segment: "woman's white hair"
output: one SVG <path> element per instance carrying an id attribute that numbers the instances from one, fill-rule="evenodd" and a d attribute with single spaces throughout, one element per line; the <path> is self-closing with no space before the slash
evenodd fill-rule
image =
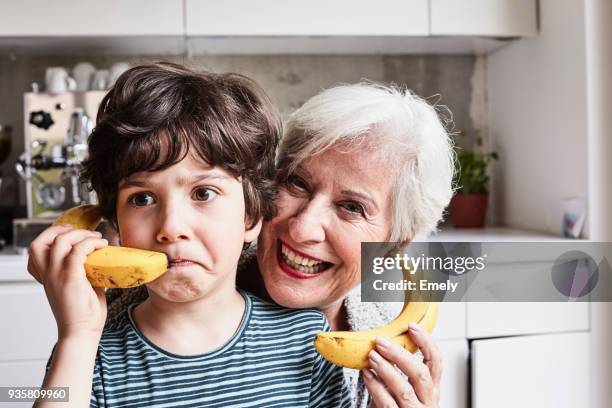
<path id="1" fill-rule="evenodd" d="M 281 172 L 291 172 L 304 161 L 332 147 L 372 148 L 374 155 L 387 161 L 392 172 L 379 177 L 394 177 L 391 202 L 392 216 L 392 228 L 388 241 L 401 242 L 435 231 L 453 194 L 454 153 L 451 139 L 434 106 L 406 89 L 367 82 L 355 84 L 338 85 L 323 91 L 310 99 L 289 117 L 279 150 L 278 163 Z"/>

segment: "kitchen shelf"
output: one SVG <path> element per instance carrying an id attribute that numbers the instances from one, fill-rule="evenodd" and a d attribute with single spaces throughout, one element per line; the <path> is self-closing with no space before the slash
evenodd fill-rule
<path id="1" fill-rule="evenodd" d="M 576 241 L 583 242 L 587 239 L 571 239 L 551 234 L 534 231 L 525 230 L 501 226 L 492 226 L 483 228 L 462 228 L 442 227 L 441 230 L 428 236 L 425 240 L 428 241 L 453 242 L 557 242 L 561 241 L 566 242 Z"/>

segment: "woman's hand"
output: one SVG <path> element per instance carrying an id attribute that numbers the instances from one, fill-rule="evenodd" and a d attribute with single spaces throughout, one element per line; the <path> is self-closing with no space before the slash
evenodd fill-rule
<path id="1" fill-rule="evenodd" d="M 52 226 L 41 233 L 29 246 L 28 272 L 37 280 L 44 285 L 45 292 L 58 326 L 58 340 L 70 337 L 87 336 L 101 334 L 106 317 L 106 302 L 103 288 L 93 288 L 87 279 L 84 267 L 87 255 L 95 250 L 107 246 L 108 242 L 101 238 L 101 233 L 85 230 L 76 230 L 69 226 Z"/>
<path id="2" fill-rule="evenodd" d="M 423 360 L 407 351 L 397 344 L 383 338 L 378 338 L 376 348 L 370 354 L 370 364 L 375 374 L 370 370 L 362 370 L 366 386 L 372 398 L 372 406 L 378 408 L 389 407 L 412 408 L 438 408 L 439 392 L 442 370 L 442 361 L 440 353 L 431 336 L 416 324 L 411 323 L 409 327 L 409 335 L 424 356 Z"/>

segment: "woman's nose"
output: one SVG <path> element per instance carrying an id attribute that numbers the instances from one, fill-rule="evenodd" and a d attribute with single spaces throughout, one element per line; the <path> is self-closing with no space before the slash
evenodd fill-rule
<path id="1" fill-rule="evenodd" d="M 288 229 L 290 237 L 296 242 L 323 242 L 325 239 L 325 230 L 324 225 L 325 211 L 321 204 L 314 201 L 309 201 L 306 206 L 299 209 L 297 214 L 291 217 L 288 222 Z"/>
<path id="2" fill-rule="evenodd" d="M 185 219 L 184 214 L 182 217 L 180 209 L 175 206 L 167 206 L 159 215 L 160 217 L 158 230 L 156 236 L 157 243 L 171 243 L 183 240 L 189 240 L 190 235 L 189 233 L 188 224 Z"/>

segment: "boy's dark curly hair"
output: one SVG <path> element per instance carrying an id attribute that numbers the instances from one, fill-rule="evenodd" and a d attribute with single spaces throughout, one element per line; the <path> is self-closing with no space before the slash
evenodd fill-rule
<path id="1" fill-rule="evenodd" d="M 261 88 L 249 78 L 236 74 L 219 74 L 194 70 L 177 64 L 159 63 L 135 67 L 125 72 L 103 99 L 98 110 L 96 125 L 89 139 L 89 157 L 85 162 L 81 177 L 97 194 L 103 216 L 116 225 L 116 205 L 119 181 L 136 172 L 162 170 L 179 162 L 188 154 L 193 154 L 212 166 L 219 166 L 242 181 L 247 216 L 253 226 L 260 219 L 270 219 L 275 213 L 275 177 L 274 156 L 281 133 L 281 122 L 277 111 Z"/>

